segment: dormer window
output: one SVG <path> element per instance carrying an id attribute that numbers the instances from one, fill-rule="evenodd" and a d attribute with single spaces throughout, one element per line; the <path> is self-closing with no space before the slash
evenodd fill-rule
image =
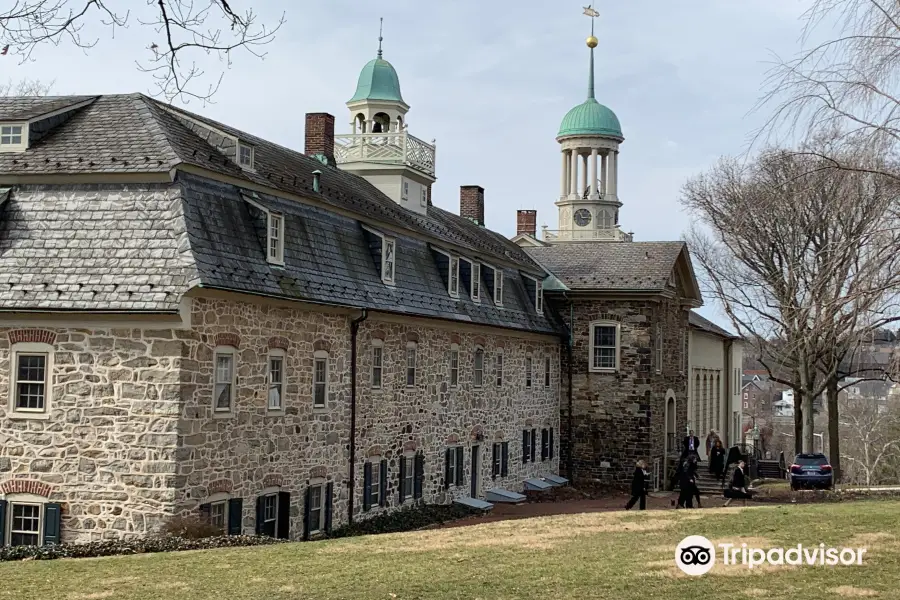
<path id="1" fill-rule="evenodd" d="M 471 297 L 473 301 L 480 302 L 481 274 L 481 267 L 480 263 L 474 263 L 473 261 L 471 271 Z"/>
<path id="2" fill-rule="evenodd" d="M 543 314 L 543 297 L 542 282 L 538 281 L 536 285 L 536 296 L 535 300 L 536 312 L 539 314 Z"/>
<path id="3" fill-rule="evenodd" d="M 284 220 L 282 215 L 269 212 L 268 215 L 267 258 L 268 262 L 283 265 L 284 263 Z"/>
<path id="4" fill-rule="evenodd" d="M 247 169 L 254 169 L 254 147 L 247 144 L 239 142 L 238 145 L 238 162 L 241 167 Z"/>
<path id="5" fill-rule="evenodd" d="M 494 303 L 499 306 L 503 304 L 503 272 L 499 269 L 494 269 Z"/>
<path id="6" fill-rule="evenodd" d="M 453 297 L 459 297 L 459 257 L 451 257 L 449 264 L 449 294 Z"/>
<path id="7" fill-rule="evenodd" d="M 22 124 L 15 125 L 0 125 L 0 151 L 24 151 L 27 146 L 27 126 Z"/>
<path id="8" fill-rule="evenodd" d="M 383 240 L 382 265 L 382 281 L 386 284 L 394 284 L 395 268 L 395 239 L 385 237 Z"/>

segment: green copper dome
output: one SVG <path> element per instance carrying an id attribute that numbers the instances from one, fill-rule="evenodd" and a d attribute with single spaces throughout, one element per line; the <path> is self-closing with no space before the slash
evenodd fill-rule
<path id="1" fill-rule="evenodd" d="M 368 100 L 403 102 L 397 73 L 392 64 L 380 57 L 381 53 L 379 50 L 379 57 L 368 62 L 363 68 L 359 77 L 356 92 L 349 102 L 354 102 Z"/>
<path id="2" fill-rule="evenodd" d="M 611 137 L 620 141 L 624 140 L 619 120 L 611 109 L 601 104 L 595 99 L 594 90 L 594 50 L 591 46 L 590 55 L 590 69 L 589 74 L 588 97 L 585 102 L 576 106 L 569 111 L 562 121 L 557 137 L 584 135 L 591 135 Z"/>
<path id="3" fill-rule="evenodd" d="M 558 137 L 577 135 L 599 135 L 622 139 L 623 137 L 619 120 L 612 110 L 601 104 L 595 98 L 590 98 L 583 103 L 570 110 L 563 119 L 559 130 Z"/>

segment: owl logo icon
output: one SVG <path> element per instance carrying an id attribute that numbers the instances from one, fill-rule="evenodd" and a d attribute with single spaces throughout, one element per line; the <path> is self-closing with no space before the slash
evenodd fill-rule
<path id="1" fill-rule="evenodd" d="M 676 548 L 675 557 L 675 564 L 686 574 L 692 576 L 700 576 L 710 571 L 713 567 L 715 563 L 715 549 L 713 544 L 706 538 L 702 536 L 688 536 L 681 541 Z"/>

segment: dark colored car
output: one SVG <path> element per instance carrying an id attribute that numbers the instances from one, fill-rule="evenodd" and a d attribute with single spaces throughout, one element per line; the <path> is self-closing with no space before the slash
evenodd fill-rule
<path id="1" fill-rule="evenodd" d="M 816 488 L 831 489 L 833 485 L 833 471 L 827 457 L 821 453 L 801 453 L 796 456 L 789 470 L 790 484 L 792 490 L 803 488 Z"/>

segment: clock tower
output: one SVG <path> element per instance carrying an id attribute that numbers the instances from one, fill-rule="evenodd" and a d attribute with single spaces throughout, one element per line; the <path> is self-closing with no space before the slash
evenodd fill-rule
<path id="1" fill-rule="evenodd" d="M 560 193 L 557 202 L 559 218 L 557 231 L 544 230 L 543 241 L 550 244 L 576 242 L 617 241 L 631 241 L 631 235 L 620 230 L 619 224 L 618 167 L 619 148 L 624 139 L 618 118 L 613 111 L 596 100 L 594 90 L 594 52 L 599 40 L 594 36 L 592 23 L 592 35 L 586 39 L 590 54 L 590 64 L 587 99 L 570 110 L 563 119 L 556 139 L 560 146 L 562 155 Z M 586 13 L 593 18 L 599 14 L 592 9 L 586 9 Z"/>

